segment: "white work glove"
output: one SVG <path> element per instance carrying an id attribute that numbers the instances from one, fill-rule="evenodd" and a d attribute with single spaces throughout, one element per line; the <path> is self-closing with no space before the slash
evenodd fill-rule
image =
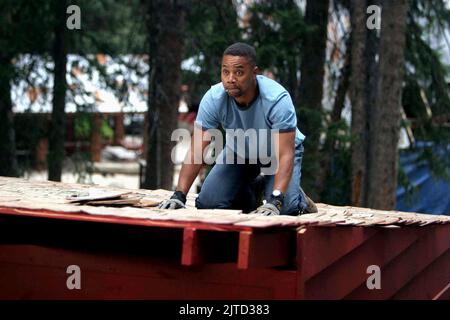
<path id="1" fill-rule="evenodd" d="M 263 205 L 262 205 L 252 212 L 250 213 L 253 214 L 257 214 L 265 216 L 269 216 L 280 215 L 280 211 L 277 207 L 277 206 L 271 203 L 267 203 Z"/>
<path id="2" fill-rule="evenodd" d="M 281 209 L 283 205 L 284 199 L 284 195 L 278 190 L 274 190 L 274 191 L 270 197 L 270 199 L 263 205 L 259 207 L 251 213 L 256 214 L 267 216 L 271 216 L 280 215 Z"/>
<path id="3" fill-rule="evenodd" d="M 158 208 L 161 209 L 176 209 L 185 208 L 186 199 L 186 195 L 180 191 L 175 191 L 173 195 L 172 195 L 170 199 L 166 200 L 159 204 Z"/>

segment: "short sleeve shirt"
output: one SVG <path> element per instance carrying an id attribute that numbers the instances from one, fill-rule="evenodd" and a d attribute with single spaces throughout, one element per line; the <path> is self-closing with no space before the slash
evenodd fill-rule
<path id="1" fill-rule="evenodd" d="M 202 98 L 195 124 L 205 130 L 223 128 L 226 132 L 226 146 L 242 158 L 251 159 L 263 159 L 271 156 L 273 147 L 271 138 L 274 131 L 283 132 L 295 131 L 295 143 L 296 147 L 302 144 L 305 138 L 297 127 L 297 119 L 294 105 L 288 91 L 277 82 L 259 74 L 257 79 L 259 94 L 250 106 L 244 109 L 238 106 L 234 98 L 229 96 L 221 83 L 212 86 Z"/>

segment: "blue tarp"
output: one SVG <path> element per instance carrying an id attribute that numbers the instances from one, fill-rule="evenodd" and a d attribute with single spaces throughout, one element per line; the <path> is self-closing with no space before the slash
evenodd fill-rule
<path id="1" fill-rule="evenodd" d="M 437 178 L 432 176 L 430 169 L 426 161 L 419 159 L 420 155 L 425 147 L 432 147 L 433 145 L 427 142 L 421 142 L 416 144 L 416 152 L 404 151 L 400 153 L 400 165 L 408 177 L 411 184 L 418 187 L 418 191 L 411 196 L 408 196 L 405 188 L 399 186 L 397 190 L 397 205 L 396 209 L 402 211 L 450 215 L 450 183 L 441 178 Z M 447 165 L 447 171 L 450 176 L 450 167 L 448 167 L 450 151 L 450 143 L 446 147 L 442 148 L 433 147 L 433 153 L 441 158 Z"/>

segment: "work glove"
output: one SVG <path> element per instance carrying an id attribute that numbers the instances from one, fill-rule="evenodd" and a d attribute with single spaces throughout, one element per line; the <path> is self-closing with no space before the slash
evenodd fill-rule
<path id="1" fill-rule="evenodd" d="M 280 194 L 276 196 L 272 194 L 269 200 L 263 205 L 259 207 L 251 213 L 256 214 L 267 216 L 281 215 L 280 214 L 284 199 L 284 195 Z"/>
<path id="2" fill-rule="evenodd" d="M 158 208 L 161 209 L 176 209 L 185 208 L 186 198 L 186 196 L 183 192 L 179 191 L 175 191 L 173 195 L 172 195 L 170 199 L 166 200 L 159 204 Z"/>
<path id="3" fill-rule="evenodd" d="M 257 214 L 265 216 L 269 216 L 280 215 L 280 210 L 274 204 L 270 203 L 265 203 L 267 204 L 262 205 L 252 212 L 250 213 L 253 214 Z"/>

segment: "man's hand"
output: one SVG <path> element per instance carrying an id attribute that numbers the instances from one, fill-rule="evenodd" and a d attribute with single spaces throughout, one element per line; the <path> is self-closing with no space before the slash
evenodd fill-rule
<path id="1" fill-rule="evenodd" d="M 251 212 L 251 214 L 257 214 L 261 215 L 268 216 L 280 215 L 280 211 L 274 204 L 270 203 L 267 203 L 257 208 L 255 211 Z"/>
<path id="2" fill-rule="evenodd" d="M 271 196 L 267 203 L 257 208 L 255 211 L 251 212 L 253 214 L 257 214 L 267 216 L 280 215 L 281 209 L 283 205 L 284 199 L 284 195 L 278 190 L 276 190 Z"/>
<path id="3" fill-rule="evenodd" d="M 160 209 L 176 209 L 185 208 L 186 199 L 186 195 L 180 191 L 175 191 L 171 198 L 162 202 L 158 207 Z"/>

